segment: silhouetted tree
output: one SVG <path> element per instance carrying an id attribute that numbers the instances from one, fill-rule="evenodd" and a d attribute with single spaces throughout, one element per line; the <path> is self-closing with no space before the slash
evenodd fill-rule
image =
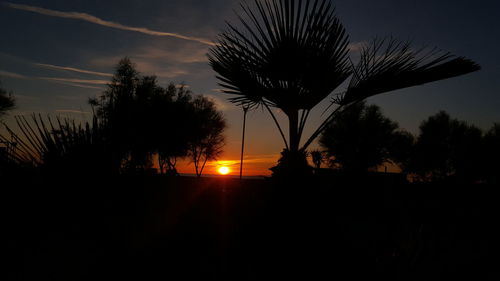
<path id="1" fill-rule="evenodd" d="M 379 107 L 375 105 L 367 105 L 363 102 L 360 102 L 343 111 L 324 131 L 319 140 L 320 144 L 327 152 L 330 159 L 330 163 L 332 167 L 338 167 L 351 172 L 359 172 L 366 171 L 371 168 L 375 168 L 383 163 L 391 160 L 393 155 L 394 143 L 404 134 L 397 130 L 399 125 L 383 115 Z"/>
<path id="2" fill-rule="evenodd" d="M 125 171 L 132 172 L 144 170 L 152 166 L 153 155 L 157 153 L 160 172 L 167 170 L 176 175 L 175 165 L 177 157 L 185 157 L 189 148 L 188 143 L 194 140 L 195 133 L 201 129 L 194 126 L 194 116 L 191 93 L 184 87 L 178 88 L 172 83 L 165 88 L 159 86 L 155 76 L 143 76 L 136 70 L 135 65 L 127 58 L 123 58 L 118 64 L 114 75 L 106 91 L 100 96 L 90 101 L 103 128 L 106 128 L 107 138 L 113 145 L 118 167 Z"/>
<path id="3" fill-rule="evenodd" d="M 242 4 L 243 16 L 239 16 L 241 29 L 228 23 L 228 31 L 221 33 L 217 44 L 210 49 L 209 60 L 225 93 L 236 95 L 231 101 L 239 105 L 262 106 L 270 113 L 279 130 L 286 148 L 283 154 L 291 161 L 286 169 L 296 176 L 308 171 L 304 164 L 305 151 L 308 147 L 336 117 L 336 113 L 371 96 L 395 90 L 461 75 L 478 70 L 479 66 L 472 61 L 435 50 L 428 51 L 412 47 L 407 43 L 400 43 L 395 40 L 375 40 L 362 48 L 359 63 L 353 66 L 349 59 L 349 40 L 344 28 L 335 15 L 333 5 L 327 0 L 310 1 L 276 0 L 254 0 L 255 8 Z M 346 91 L 338 94 L 331 100 L 335 107 L 304 144 L 300 146 L 302 136 L 310 111 L 350 77 Z M 287 139 L 271 108 L 279 108 L 288 118 L 289 135 Z M 280 164 L 287 163 L 283 158 Z"/>
<path id="4" fill-rule="evenodd" d="M 310 152 L 310 154 L 312 158 L 312 160 L 316 168 L 316 169 L 320 169 L 322 162 L 323 164 L 324 159 L 324 155 L 322 151 L 318 150 L 314 150 Z"/>
<path id="5" fill-rule="evenodd" d="M 15 101 L 11 93 L 8 93 L 6 90 L 2 88 L 2 85 L 0 81 L 0 118 L 9 110 L 13 109 L 15 106 Z"/>
<path id="6" fill-rule="evenodd" d="M 415 152 L 415 157 L 412 164 L 412 170 L 423 179 L 429 180 L 442 180 L 452 176 L 457 180 L 461 182 L 471 182 L 480 178 L 481 170 L 481 155 L 482 133 L 480 129 L 463 121 L 452 119 L 446 112 L 442 111 L 424 120 L 420 126 L 420 134 L 416 143 Z"/>
<path id="7" fill-rule="evenodd" d="M 189 143 L 189 154 L 191 159 L 195 166 L 196 175 L 200 178 L 207 162 L 212 160 L 216 160 L 218 156 L 222 153 L 222 149 L 225 143 L 223 132 L 226 127 L 226 122 L 221 112 L 217 111 L 214 102 L 203 96 L 198 96 L 193 100 L 194 118 L 194 125 L 193 129 L 196 133 L 194 140 Z"/>
<path id="8" fill-rule="evenodd" d="M 100 126 L 105 130 L 106 138 L 111 145 L 112 153 L 115 159 L 117 169 L 133 169 L 135 165 L 144 164 L 149 161 L 149 154 L 145 152 L 141 154 L 138 150 L 143 134 L 139 132 L 144 128 L 135 126 L 138 122 L 143 126 L 144 112 L 144 108 L 135 102 L 138 100 L 137 91 L 141 78 L 133 63 L 127 57 L 120 60 L 115 69 L 115 73 L 103 94 L 96 98 L 89 99 L 89 103 L 93 108 L 98 119 Z M 142 81 L 148 83 L 147 78 Z"/>
<path id="9" fill-rule="evenodd" d="M 415 144 L 416 140 L 414 136 L 410 133 L 403 130 L 399 130 L 393 133 L 389 150 L 389 160 L 400 167 L 402 171 L 408 173 L 410 168 L 412 159 L 415 157 Z"/>
<path id="10" fill-rule="evenodd" d="M 194 140 L 197 130 L 194 124 L 195 119 L 194 114 L 192 93 L 184 86 L 178 87 L 171 82 L 166 89 L 166 95 L 155 100 L 152 104 L 158 108 L 152 111 L 155 114 L 154 121 L 157 125 L 154 131 L 157 149 L 160 171 L 162 173 L 166 172 L 173 175 L 177 175 L 176 165 L 177 159 L 186 157 L 188 155 L 189 143 Z M 172 97 L 167 99 L 166 97 Z"/>
<path id="11" fill-rule="evenodd" d="M 486 133 L 484 137 L 483 146 L 483 154 L 482 163 L 485 179 L 490 183 L 500 183 L 500 123 L 495 123 Z"/>

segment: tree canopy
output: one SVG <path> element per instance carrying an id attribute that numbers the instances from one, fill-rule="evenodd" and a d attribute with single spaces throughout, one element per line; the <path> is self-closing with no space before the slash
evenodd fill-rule
<path id="1" fill-rule="evenodd" d="M 177 158 L 183 158 L 197 151 L 201 152 L 196 158 L 195 165 L 199 162 L 200 157 L 207 157 L 205 161 L 211 160 L 221 153 L 223 142 L 223 132 L 225 128 L 225 121 L 222 115 L 210 100 L 202 96 L 195 96 L 183 85 L 177 86 L 171 82 L 166 88 L 159 86 L 155 76 L 143 76 L 136 70 L 135 66 L 128 58 L 124 58 L 118 64 L 114 75 L 106 91 L 100 96 L 89 101 L 94 109 L 100 125 L 106 130 L 107 138 L 112 145 L 116 158 L 121 169 L 131 171 L 144 170 L 152 166 L 153 155 L 157 154 L 161 173 L 167 170 L 172 173 L 176 173 L 175 165 Z"/>
<path id="2" fill-rule="evenodd" d="M 477 127 L 466 122 L 451 118 L 448 113 L 441 111 L 436 114 L 423 121 L 420 126 L 420 133 L 415 146 L 415 156 L 409 169 L 424 179 L 441 180 L 453 176 L 463 182 L 470 182 L 479 178 L 482 171 L 482 164 L 484 156 L 482 146 L 482 131 Z"/>
<path id="3" fill-rule="evenodd" d="M 380 108 L 375 105 L 367 105 L 363 102 L 360 102 L 339 114 L 335 120 L 325 129 L 319 140 L 320 145 L 324 148 L 329 157 L 331 166 L 343 169 L 347 171 L 356 172 L 366 171 L 371 168 L 375 168 L 385 162 L 392 161 L 396 162 L 403 161 L 398 156 L 399 150 L 404 150 L 402 139 L 408 136 L 408 134 L 400 130 L 398 124 L 383 115 Z"/>

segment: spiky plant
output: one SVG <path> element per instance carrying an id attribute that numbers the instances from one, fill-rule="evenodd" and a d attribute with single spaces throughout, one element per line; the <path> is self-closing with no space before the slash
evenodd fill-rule
<path id="1" fill-rule="evenodd" d="M 8 142 L 16 144 L 16 149 L 12 149 L 9 153 L 9 161 L 19 166 L 39 168 L 49 173 L 72 174 L 78 173 L 95 172 L 101 173 L 108 172 L 113 168 L 112 158 L 106 148 L 105 139 L 103 133 L 95 118 L 92 125 L 88 123 L 81 125 L 67 119 L 62 119 L 58 117 L 54 120 L 48 116 L 45 120 L 41 115 L 32 115 L 30 119 L 23 116 L 16 116 L 15 119 L 18 133 L 14 132 L 10 127 L 4 124 L 7 134 L 5 135 L 0 135 L 0 141 Z"/>
<path id="2" fill-rule="evenodd" d="M 338 112 L 371 96 L 395 90 L 461 75 L 481 69 L 478 65 L 470 60 L 437 50 L 413 49 L 409 43 L 401 43 L 394 39 L 374 40 L 362 48 L 359 61 L 355 66 L 349 58 L 349 40 L 345 30 L 334 12 L 334 8 L 329 0 L 254 0 L 254 8 L 247 4 L 241 4 L 242 13 L 237 14 L 241 27 L 227 22 L 228 29 L 220 34 L 217 43 L 210 49 L 209 62 L 216 73 L 224 92 L 236 96 L 229 100 L 238 105 L 261 106 L 267 109 L 278 128 L 287 151 L 293 154 L 302 154 L 334 118 Z M 300 147 L 302 134 L 311 110 L 319 103 L 329 96 L 343 83 L 350 78 L 346 91 L 338 91 L 332 98 L 330 112 L 314 133 Z M 287 139 L 271 108 L 279 108 L 288 118 L 289 135 Z"/>

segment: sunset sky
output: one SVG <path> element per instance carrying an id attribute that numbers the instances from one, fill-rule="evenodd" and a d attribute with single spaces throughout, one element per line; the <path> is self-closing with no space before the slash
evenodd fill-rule
<path id="1" fill-rule="evenodd" d="M 103 91 L 113 72 L 113 68 L 121 57 L 129 56 L 142 74 L 156 75 L 161 85 L 186 83 L 195 94 L 204 94 L 214 99 L 228 120 L 227 143 L 221 161 L 209 165 L 206 173 L 214 173 L 220 165 L 230 166 L 233 175 L 238 173 L 241 142 L 242 110 L 226 101 L 227 95 L 219 93 L 215 74 L 208 65 L 206 53 L 219 32 L 225 28 L 225 20 L 236 22 L 233 10 L 239 10 L 240 0 L 142 0 L 115 1 L 77 0 L 14 1 L 8 2 L 0 1 L 0 79 L 5 89 L 12 90 L 19 105 L 6 120 L 12 120 L 12 115 L 39 112 L 85 120 L 91 115 L 87 100 Z M 500 1 L 432 0 L 411 1 L 405 0 L 350 0 L 332 1 L 337 8 L 337 14 L 350 35 L 352 57 L 356 59 L 356 52 L 363 43 L 376 37 L 392 36 L 404 40 L 411 40 L 415 47 L 427 46 L 436 47 L 473 60 L 483 66 L 481 71 L 464 76 L 370 98 L 368 102 L 380 105 L 385 114 L 413 133 L 417 133 L 419 122 L 440 110 L 446 110 L 453 117 L 466 120 L 484 129 L 490 128 L 493 122 L 500 122 L 500 19 L 499 15 Z M 248 113 L 245 175 L 268 175 L 270 167 L 275 165 L 283 146 L 278 133 L 266 112 L 259 110 Z M 319 124 L 320 116 L 328 101 L 319 105 L 309 122 L 305 136 Z M 194 168 L 186 162 L 179 165 L 180 172 L 194 173 Z"/>

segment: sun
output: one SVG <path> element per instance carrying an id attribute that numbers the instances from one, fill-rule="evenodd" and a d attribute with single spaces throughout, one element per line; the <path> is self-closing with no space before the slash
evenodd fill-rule
<path id="1" fill-rule="evenodd" d="M 222 166 L 218 168 L 218 172 L 222 175 L 226 175 L 230 173 L 230 169 L 226 166 Z"/>

